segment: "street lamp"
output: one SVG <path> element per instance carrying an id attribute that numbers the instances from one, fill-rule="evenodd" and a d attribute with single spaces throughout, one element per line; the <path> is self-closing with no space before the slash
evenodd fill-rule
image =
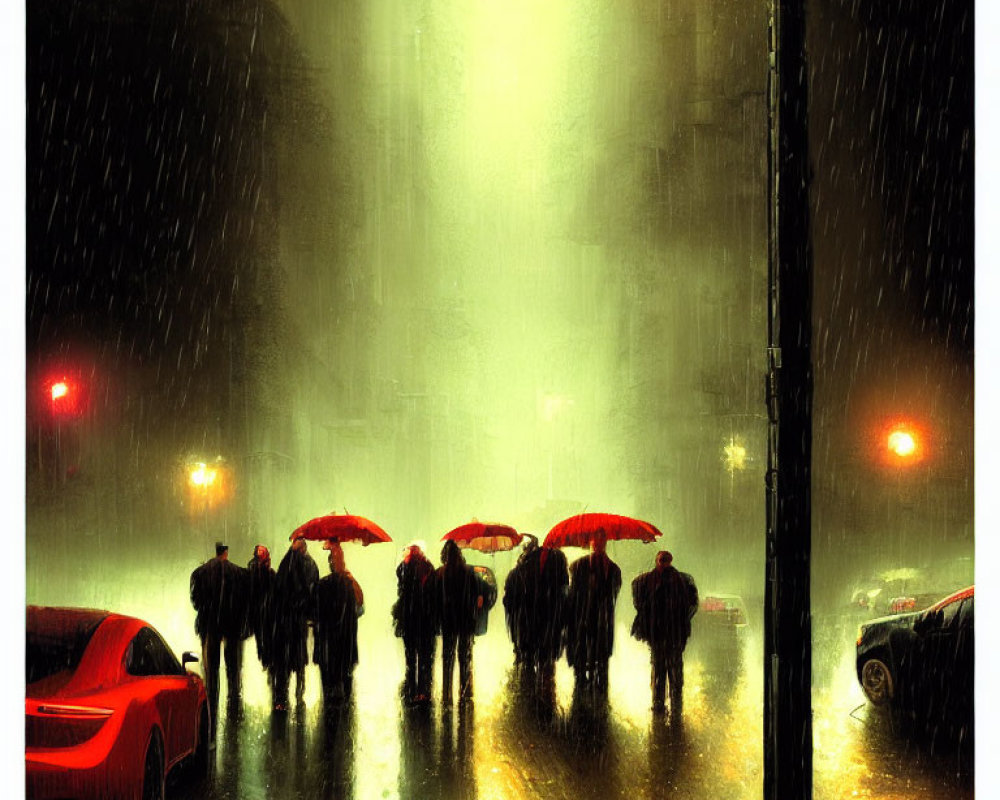
<path id="1" fill-rule="evenodd" d="M 895 421 L 885 426 L 879 439 L 879 446 L 882 462 L 889 466 L 900 468 L 908 467 L 923 461 L 927 454 L 927 435 L 924 428 L 911 420 Z"/>
<path id="2" fill-rule="evenodd" d="M 722 459 L 725 467 L 732 476 L 737 471 L 741 471 L 746 468 L 748 460 L 747 452 L 745 446 L 734 438 L 730 438 L 729 442 L 723 447 L 723 452 Z"/>
<path id="3" fill-rule="evenodd" d="M 232 471 L 221 455 L 211 460 L 203 460 L 197 457 L 189 458 L 185 463 L 183 469 L 188 502 L 187 507 L 191 515 L 205 514 L 225 504 L 233 495 L 234 483 Z"/>

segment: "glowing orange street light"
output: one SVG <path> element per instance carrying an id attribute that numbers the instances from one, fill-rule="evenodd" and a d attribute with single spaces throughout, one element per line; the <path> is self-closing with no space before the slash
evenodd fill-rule
<path id="1" fill-rule="evenodd" d="M 916 442 L 912 434 L 906 431 L 893 431 L 889 436 L 887 442 L 889 450 L 899 457 L 904 458 L 908 457 L 914 454 L 916 450 Z"/>
<path id="2" fill-rule="evenodd" d="M 192 485 L 201 489 L 208 490 L 215 482 L 218 476 L 218 470 L 203 463 L 199 463 L 192 466 L 190 470 L 189 479 Z"/>
<path id="3" fill-rule="evenodd" d="M 187 492 L 188 496 L 188 509 L 193 514 L 208 512 L 225 504 L 233 495 L 233 483 L 231 470 L 220 456 L 211 463 L 199 461 L 190 461 L 185 466 Z"/>
<path id="4" fill-rule="evenodd" d="M 925 434 L 916 424 L 908 422 L 897 422 L 885 430 L 882 438 L 883 446 L 883 457 L 887 464 L 898 466 L 908 466 L 922 461 L 926 454 Z"/>

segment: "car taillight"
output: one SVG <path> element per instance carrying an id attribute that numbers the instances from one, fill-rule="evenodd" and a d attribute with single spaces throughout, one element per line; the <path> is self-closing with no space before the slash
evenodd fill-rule
<path id="1" fill-rule="evenodd" d="M 97 734 L 113 713 L 112 709 L 97 707 L 49 704 L 38 706 L 34 712 L 26 714 L 26 732 L 25 741 L 26 747 L 70 747 L 83 743 Z"/>

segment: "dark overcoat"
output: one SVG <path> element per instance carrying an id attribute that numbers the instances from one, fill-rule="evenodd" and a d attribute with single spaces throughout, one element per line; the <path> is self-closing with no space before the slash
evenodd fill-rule
<path id="1" fill-rule="evenodd" d="M 435 584 L 434 588 L 437 606 L 437 611 L 442 634 L 474 635 L 476 627 L 478 602 L 482 594 L 481 582 L 472 567 L 462 561 L 456 561 L 450 564 L 439 567 L 434 574 Z"/>
<path id="2" fill-rule="evenodd" d="M 312 615 L 314 620 L 314 638 L 313 661 L 333 676 L 348 677 L 358 661 L 358 650 L 357 637 L 359 608 L 353 580 L 348 574 L 333 572 L 317 582 L 314 595 L 315 601 Z"/>
<path id="3" fill-rule="evenodd" d="M 222 558 L 214 557 L 196 568 L 190 576 L 190 599 L 196 612 L 195 627 L 196 633 L 203 638 L 210 635 L 226 638 L 244 638 L 247 625 L 247 611 L 249 591 L 249 576 L 245 569 Z"/>
<path id="4" fill-rule="evenodd" d="M 319 579 L 318 566 L 309 555 L 289 548 L 281 562 L 275 576 L 272 608 L 274 613 L 271 631 L 271 655 L 274 666 L 280 669 L 294 671 L 302 669 L 307 662 L 308 621 L 313 610 L 313 590 Z"/>
<path id="5" fill-rule="evenodd" d="M 412 557 L 399 563 L 396 570 L 397 584 L 397 600 L 392 609 L 393 618 L 400 636 L 406 641 L 424 639 L 435 636 L 439 631 L 440 627 L 438 598 L 435 592 L 434 567 L 427 558 Z"/>
<path id="6" fill-rule="evenodd" d="M 567 659 L 571 667 L 587 668 L 596 662 L 610 658 L 613 650 L 615 605 L 621 586 L 621 570 L 605 553 L 592 553 L 575 561 L 570 567 L 570 581 L 567 599 L 565 638 Z"/>
<path id="7" fill-rule="evenodd" d="M 274 588 L 276 573 L 269 563 L 255 557 L 248 563 L 247 570 L 249 577 L 249 618 L 250 628 L 255 638 L 258 657 L 263 667 L 268 668 L 271 664 L 271 632 L 273 628 L 274 612 L 273 608 Z"/>

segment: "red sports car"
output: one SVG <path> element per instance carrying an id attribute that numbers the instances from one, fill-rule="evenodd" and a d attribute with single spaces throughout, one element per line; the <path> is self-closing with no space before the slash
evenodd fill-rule
<path id="1" fill-rule="evenodd" d="M 29 606 L 27 610 L 26 675 L 26 796 L 38 800 L 57 798 L 142 800 L 163 798 L 166 773 L 188 756 L 207 764 L 210 742 L 210 719 L 202 678 L 186 670 L 186 663 L 198 660 L 192 653 L 184 653 L 182 664 L 154 628 L 140 619 L 99 610 Z"/>

